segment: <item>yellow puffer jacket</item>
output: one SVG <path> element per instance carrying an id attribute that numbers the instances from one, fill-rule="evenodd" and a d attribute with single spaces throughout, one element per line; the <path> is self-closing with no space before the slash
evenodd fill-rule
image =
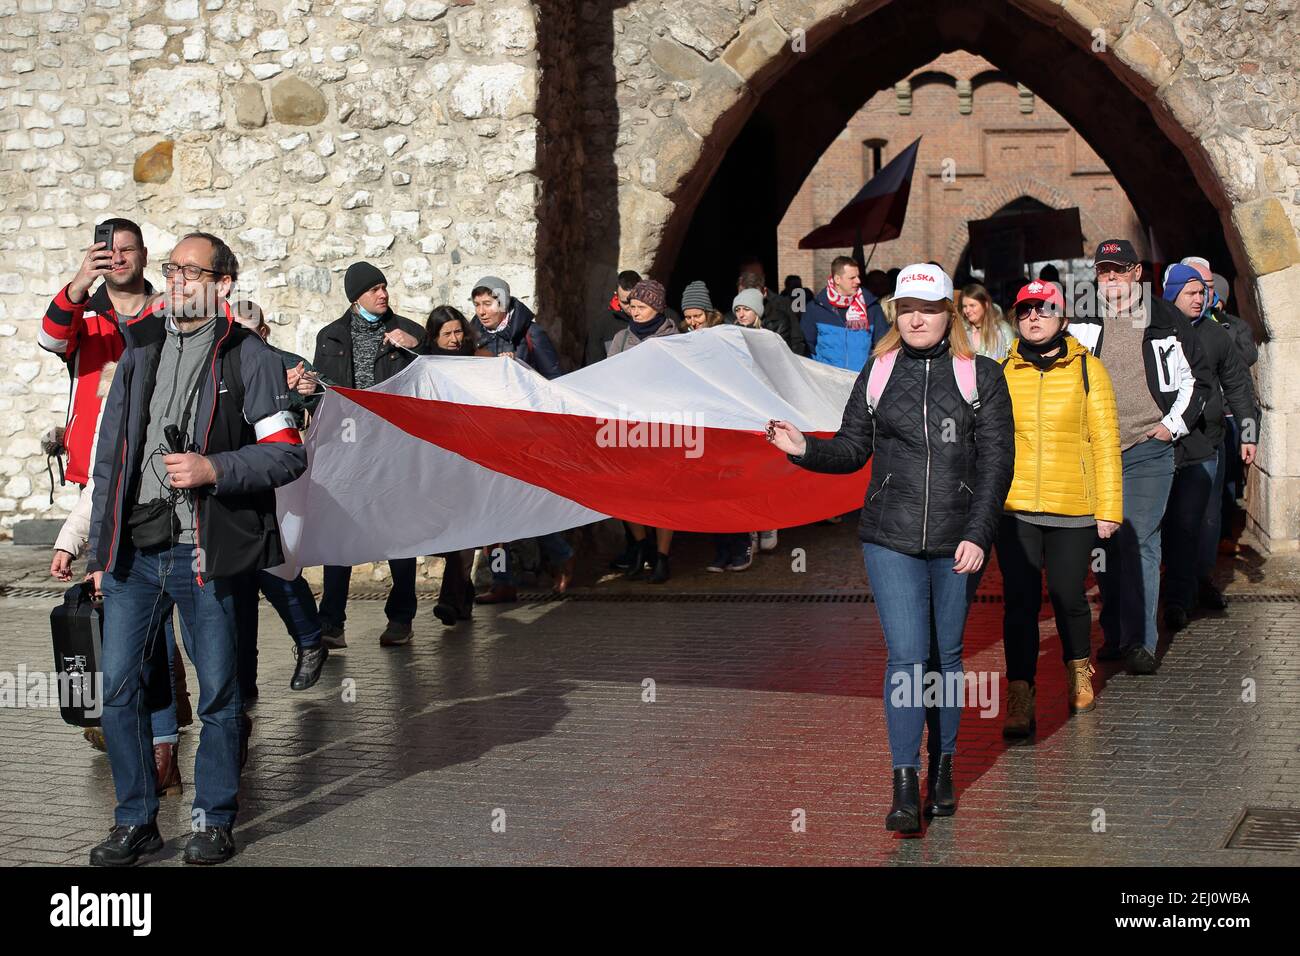
<path id="1" fill-rule="evenodd" d="M 1034 512 L 1063 515 L 1095 515 L 1098 520 L 1123 521 L 1122 474 L 1117 408 L 1111 380 L 1101 361 L 1090 354 L 1074 337 L 1066 336 L 1067 352 L 1044 372 L 1020 355 L 1018 339 L 1011 349 L 1004 370 L 1013 405 L 1015 424 L 1015 471 L 1004 509 L 1010 512 Z M 1082 364 L 1086 359 L 1089 388 L 1085 397 Z"/>

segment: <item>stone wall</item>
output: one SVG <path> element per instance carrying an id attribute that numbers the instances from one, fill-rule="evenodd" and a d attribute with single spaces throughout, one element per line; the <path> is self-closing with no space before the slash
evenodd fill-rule
<path id="1" fill-rule="evenodd" d="M 1239 302 L 1267 342 L 1257 372 L 1267 414 L 1260 461 L 1252 471 L 1252 527 L 1266 548 L 1295 548 L 1300 520 L 1300 297 L 1300 94 L 1296 59 L 1300 28 L 1289 3 L 1273 0 L 867 0 L 295 0 L 0 0 L 0 363 L 0 526 L 50 510 L 37 439 L 63 416 L 67 384 L 57 361 L 36 347 L 36 323 L 48 299 L 72 273 L 97 219 L 118 212 L 142 220 L 155 263 L 181 232 L 198 226 L 227 235 L 251 271 L 248 285 L 276 322 L 275 341 L 309 353 L 315 329 L 344 310 L 338 275 L 355 258 L 372 258 L 389 272 L 396 308 L 414 317 L 443 299 L 464 305 L 472 279 L 491 268 L 538 308 L 572 358 L 581 339 L 582 317 L 604 307 L 616 269 L 629 266 L 667 278 L 696 210 L 733 143 L 758 118 L 769 126 L 772 176 L 762 182 L 766 216 L 793 196 L 830 136 L 870 97 L 946 51 L 965 48 L 984 56 L 1047 99 L 1096 148 L 1158 235 L 1213 235 L 1231 261 Z"/>
<path id="2" fill-rule="evenodd" d="M 229 240 L 245 270 L 239 290 L 261 302 L 273 325 L 273 342 L 311 356 L 318 328 L 344 312 L 341 272 L 354 260 L 369 259 L 386 271 L 396 311 L 421 321 L 431 306 L 448 301 L 466 310 L 471 283 L 486 271 L 503 276 L 521 299 L 546 311 L 545 295 L 534 296 L 537 175 L 537 25 L 533 6 L 524 0 L 340 0 L 267 0 L 0 0 L 0 365 L 0 529 L 26 517 L 61 515 L 75 500 L 75 488 L 62 489 L 52 510 L 38 438 L 66 412 L 68 380 L 60 361 L 35 344 L 39 320 L 49 299 L 75 272 L 97 220 L 119 213 L 142 223 L 150 256 L 150 280 L 177 237 L 192 228 L 213 231 Z"/>

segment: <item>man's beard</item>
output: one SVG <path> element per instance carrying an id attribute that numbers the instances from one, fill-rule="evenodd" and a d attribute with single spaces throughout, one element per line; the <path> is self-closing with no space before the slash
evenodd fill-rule
<path id="1" fill-rule="evenodd" d="M 143 270 L 137 271 L 133 270 L 117 276 L 110 272 L 104 275 L 104 283 L 116 291 L 129 292 L 140 291 L 143 287 Z"/>

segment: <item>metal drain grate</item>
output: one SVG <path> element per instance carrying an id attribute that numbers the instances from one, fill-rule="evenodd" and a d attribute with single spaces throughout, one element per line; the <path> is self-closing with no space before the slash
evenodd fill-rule
<path id="1" fill-rule="evenodd" d="M 1223 848 L 1262 850 L 1282 852 L 1300 852 L 1300 809 L 1272 808 L 1246 808 L 1238 819 Z"/>
<path id="2" fill-rule="evenodd" d="M 872 595 L 865 591 L 721 593 L 709 592 L 632 592 L 610 591 L 574 592 L 559 596 L 548 591 L 521 591 L 519 595 L 520 602 L 543 603 L 563 601 L 587 603 L 749 603 L 814 604 L 862 604 L 875 602 Z M 65 591 L 65 587 L 0 585 L 0 597 L 15 598 L 61 598 Z M 1250 593 L 1229 595 L 1231 603 L 1252 604 L 1287 604 L 1300 603 L 1300 593 Z M 349 600 L 366 601 L 385 601 L 389 592 L 384 588 L 353 588 L 349 594 Z M 996 593 L 978 593 L 973 600 L 978 604 L 1003 604 L 1003 595 Z M 430 591 L 419 591 L 418 597 L 432 600 L 435 595 Z M 319 600 L 321 594 L 317 591 L 314 596 Z"/>
<path id="3" fill-rule="evenodd" d="M 23 598 L 34 598 L 45 597 L 60 598 L 65 592 L 66 588 L 60 588 L 33 586 L 14 587 L 10 586 L 0 586 L 0 597 Z"/>

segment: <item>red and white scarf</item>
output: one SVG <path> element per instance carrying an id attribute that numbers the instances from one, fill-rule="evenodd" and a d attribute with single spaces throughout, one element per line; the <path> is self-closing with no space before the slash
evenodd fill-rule
<path id="1" fill-rule="evenodd" d="M 867 311 L 864 298 L 860 289 L 852 296 L 843 295 L 836 290 L 832 277 L 828 277 L 826 289 L 828 301 L 837 308 L 848 308 L 844 323 L 848 329 L 859 330 L 870 328 L 871 321 Z"/>

